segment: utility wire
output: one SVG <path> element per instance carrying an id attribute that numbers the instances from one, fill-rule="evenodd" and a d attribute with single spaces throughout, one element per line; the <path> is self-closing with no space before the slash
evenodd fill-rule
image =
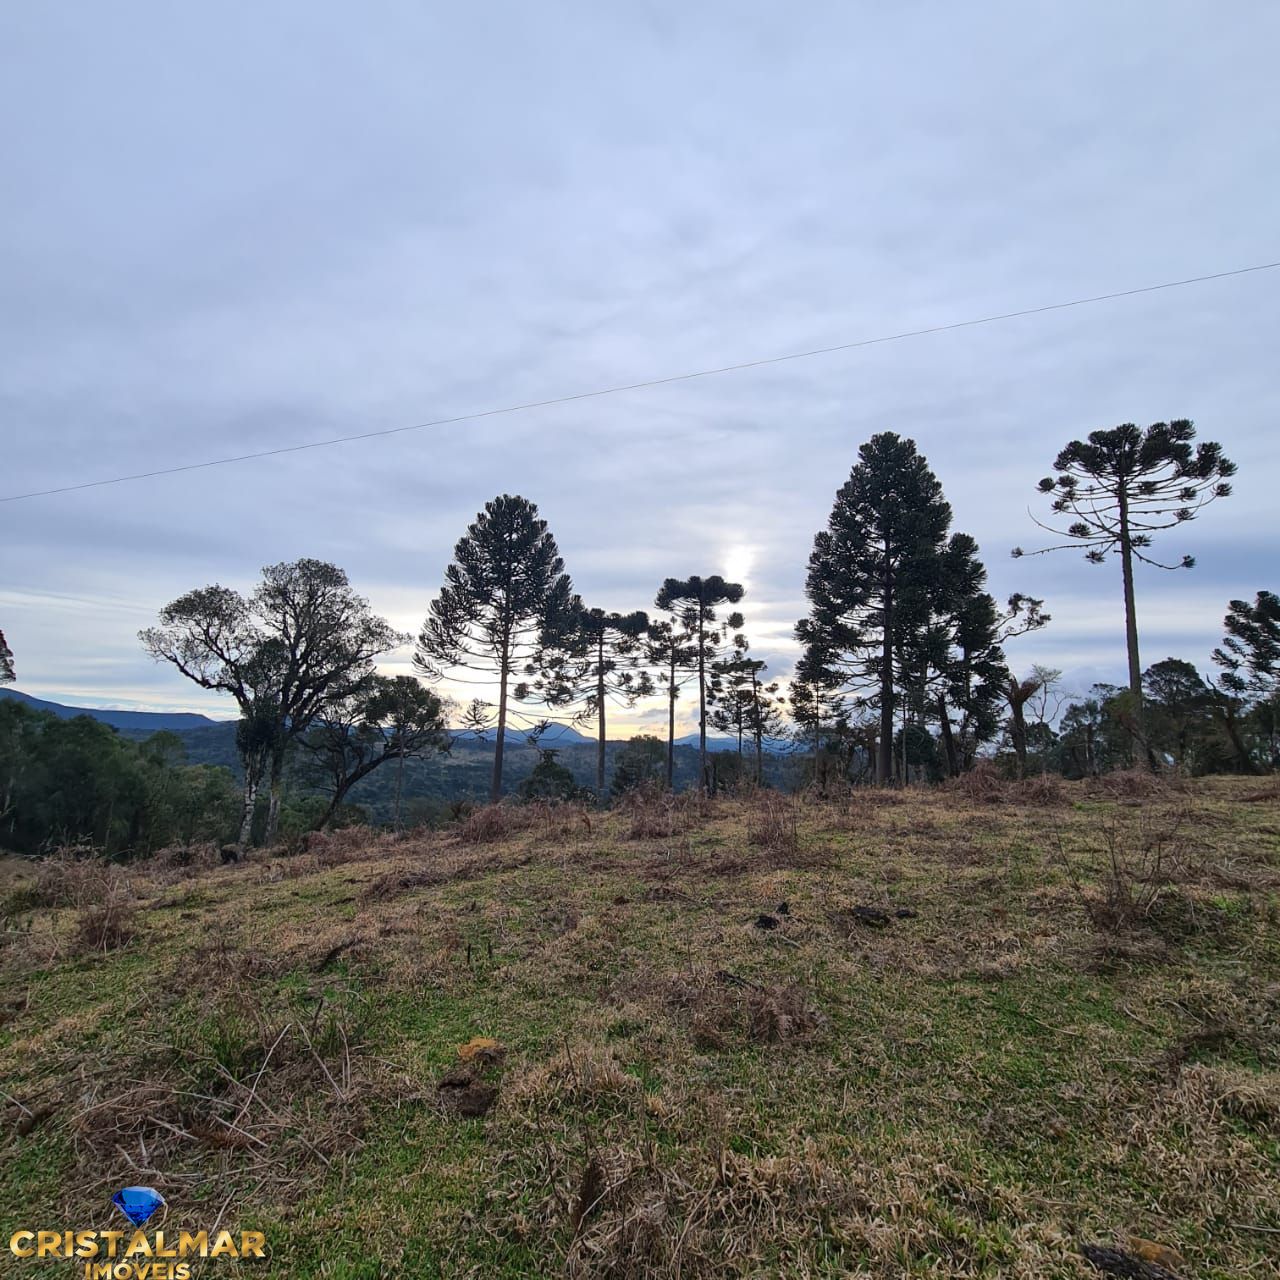
<path id="1" fill-rule="evenodd" d="M 672 375 L 396 427 L 386 428 L 136 473 L 0 497 L 0 502 L 14 502 L 243 462 L 489 418 L 767 366 L 962 329 L 1105 302 L 1280 268 L 1280 260 L 1235 269 L 911 330 Z"/>

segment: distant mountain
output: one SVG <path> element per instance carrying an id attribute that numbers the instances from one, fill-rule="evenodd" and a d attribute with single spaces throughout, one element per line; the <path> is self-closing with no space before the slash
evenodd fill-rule
<path id="1" fill-rule="evenodd" d="M 597 739 L 593 736 L 585 735 L 570 725 L 552 723 L 540 737 L 539 745 L 545 748 L 557 748 L 595 743 Z M 505 732 L 505 740 L 508 746 L 527 746 L 527 730 L 508 727 Z M 476 743 L 490 743 L 496 741 L 496 730 L 488 730 L 478 734 L 468 734 L 462 741 Z M 454 729 L 455 734 L 462 731 Z"/>
<path id="2" fill-rule="evenodd" d="M 214 727 L 224 723 L 196 713 L 166 713 L 70 706 L 37 698 L 14 689 L 0 688 L 0 697 L 14 699 L 34 709 L 66 719 L 84 715 L 118 729 L 150 733 L 164 730 L 178 732 Z"/>
<path id="3" fill-rule="evenodd" d="M 736 739 L 707 735 L 707 749 L 714 752 L 723 751 L 737 751 L 738 745 Z M 677 745 L 691 746 L 696 749 L 699 745 L 699 733 L 695 731 L 674 739 Z M 749 745 L 744 738 L 744 752 Z"/>

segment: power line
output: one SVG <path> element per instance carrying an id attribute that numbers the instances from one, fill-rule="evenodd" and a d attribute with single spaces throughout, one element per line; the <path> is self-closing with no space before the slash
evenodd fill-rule
<path id="1" fill-rule="evenodd" d="M 13 502 L 244 462 L 489 418 L 740 371 L 1026 317 L 1280 268 L 1280 260 L 1235 269 L 964 320 L 672 375 L 396 427 L 386 428 L 125 475 L 0 497 L 0 502 Z"/>

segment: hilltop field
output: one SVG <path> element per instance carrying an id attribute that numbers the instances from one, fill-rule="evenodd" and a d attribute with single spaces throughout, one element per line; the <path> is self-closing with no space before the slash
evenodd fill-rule
<path id="1" fill-rule="evenodd" d="M 177 850 L 125 867 L 71 858 L 5 868 L 0 983 L 0 1208 L 4 1231 L 122 1227 L 109 1198 L 122 1184 L 154 1185 L 168 1202 L 147 1229 L 257 1229 L 267 1234 L 267 1262 L 207 1261 L 197 1275 L 364 1280 L 382 1276 L 762 1276 L 1259 1277 L 1280 1275 L 1280 800 L 1274 780 L 1214 779 L 1177 785 L 1123 773 L 1086 783 L 1002 783 L 981 769 L 954 787 L 801 799 L 770 792 L 740 799 L 646 798 L 612 812 L 516 805 L 484 810 L 449 830 L 395 836 L 353 829 L 223 868 L 213 849 Z M 5 1251 L 5 1273 L 79 1276 L 78 1261 L 16 1263 Z"/>

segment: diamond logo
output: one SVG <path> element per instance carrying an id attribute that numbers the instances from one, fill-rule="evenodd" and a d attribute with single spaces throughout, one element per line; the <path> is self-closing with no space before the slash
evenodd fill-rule
<path id="1" fill-rule="evenodd" d="M 142 1227 L 145 1223 L 165 1202 L 162 1196 L 153 1188 L 142 1186 L 132 1186 L 123 1188 L 112 1197 L 112 1202 L 136 1227 Z"/>

